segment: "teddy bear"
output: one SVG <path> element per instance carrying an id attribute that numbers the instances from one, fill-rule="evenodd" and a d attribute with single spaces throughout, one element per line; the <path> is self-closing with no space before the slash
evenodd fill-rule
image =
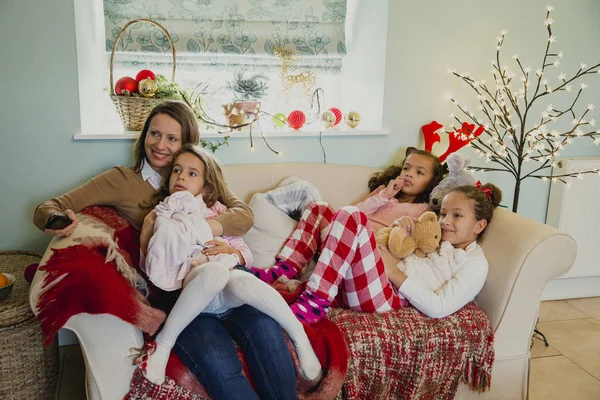
<path id="1" fill-rule="evenodd" d="M 441 238 L 441 228 L 438 222 L 436 214 L 430 211 L 422 214 L 415 223 L 415 228 L 412 236 L 408 236 L 404 228 L 396 226 L 387 227 L 379 230 L 376 235 L 376 242 L 387 247 L 392 255 L 399 259 L 405 258 L 414 252 L 415 255 L 422 258 L 428 253 L 434 252 L 439 246 Z"/>
<path id="2" fill-rule="evenodd" d="M 449 172 L 444 178 L 431 192 L 429 204 L 435 210 L 439 210 L 441 207 L 441 202 L 443 198 L 448 192 L 457 187 L 467 185 L 475 185 L 475 179 L 471 173 L 467 168 L 471 162 L 470 158 L 464 156 L 458 153 L 451 153 L 446 160 L 446 164 Z"/>

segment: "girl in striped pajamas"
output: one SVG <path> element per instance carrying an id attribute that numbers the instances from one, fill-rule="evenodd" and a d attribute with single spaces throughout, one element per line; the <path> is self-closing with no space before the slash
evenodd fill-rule
<path id="1" fill-rule="evenodd" d="M 313 202 L 304 210 L 296 228 L 277 257 L 276 265 L 267 270 L 253 269 L 254 273 L 266 282 L 271 283 L 283 275 L 291 279 L 297 278 L 315 255 L 319 253 L 315 268 L 307 283 L 305 290 L 291 307 L 294 313 L 300 321 L 312 323 L 324 317 L 332 301 L 337 297 L 346 306 L 357 311 L 370 312 L 383 312 L 407 305 L 406 301 L 388 279 L 385 266 L 395 266 L 398 262 L 386 248 L 377 246 L 374 235 L 379 229 L 389 226 L 404 215 L 415 218 L 430 210 L 428 200 L 432 189 L 438 184 L 442 177 L 442 166 L 438 158 L 428 152 L 409 148 L 402 166 L 392 166 L 372 177 L 368 183 L 372 193 L 363 201 L 355 206 L 346 206 L 336 212 L 330 205 L 321 201 Z"/>

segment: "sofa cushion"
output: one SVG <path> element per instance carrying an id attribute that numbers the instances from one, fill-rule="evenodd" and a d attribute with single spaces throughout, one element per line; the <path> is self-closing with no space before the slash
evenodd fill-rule
<path id="1" fill-rule="evenodd" d="M 242 237 L 251 250 L 254 260 L 254 267 L 263 268 L 267 268 L 273 266 L 275 262 L 275 257 L 279 252 L 287 239 L 292 233 L 298 223 L 280 210 L 268 202 L 264 194 L 258 193 L 254 195 L 249 204 L 254 213 L 254 226 Z"/>

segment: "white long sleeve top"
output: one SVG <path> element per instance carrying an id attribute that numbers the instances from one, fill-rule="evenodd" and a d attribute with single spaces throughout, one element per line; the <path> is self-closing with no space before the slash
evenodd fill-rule
<path id="1" fill-rule="evenodd" d="M 413 306 L 426 315 L 432 318 L 443 318 L 457 311 L 474 299 L 484 285 L 488 271 L 488 263 L 482 249 L 477 243 L 473 242 L 465 249 L 454 249 L 454 255 L 455 266 L 451 268 L 453 273 L 451 278 L 439 287 L 423 281 L 425 275 L 421 274 L 417 276 L 408 276 L 399 289 L 399 293 L 407 299 Z M 448 247 L 443 244 L 443 249 Z"/>

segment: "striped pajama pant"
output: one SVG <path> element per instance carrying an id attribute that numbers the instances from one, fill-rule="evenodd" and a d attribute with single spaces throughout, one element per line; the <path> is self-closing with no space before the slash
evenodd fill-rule
<path id="1" fill-rule="evenodd" d="M 332 302 L 340 291 L 345 305 L 354 310 L 365 312 L 383 312 L 402 307 L 408 304 L 406 300 L 400 296 L 386 276 L 384 264 L 378 251 L 375 238 L 368 225 L 368 217 L 355 206 L 346 206 L 336 212 L 330 205 L 324 202 L 314 202 L 305 209 L 297 226 L 279 254 L 278 260 L 304 269 L 316 252 L 320 253 L 314 270 L 305 288 Z"/>

